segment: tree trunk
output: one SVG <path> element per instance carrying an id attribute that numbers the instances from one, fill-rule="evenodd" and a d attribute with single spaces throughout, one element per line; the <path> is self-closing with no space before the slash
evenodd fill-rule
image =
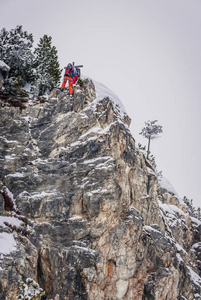
<path id="1" fill-rule="evenodd" d="M 149 158 L 150 148 L 150 142 L 151 138 L 149 136 L 148 140 L 148 144 L 147 155 L 147 160 Z"/>

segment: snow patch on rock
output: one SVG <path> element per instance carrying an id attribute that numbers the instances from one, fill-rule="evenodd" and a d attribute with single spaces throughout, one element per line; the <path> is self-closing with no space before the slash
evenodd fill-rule
<path id="1" fill-rule="evenodd" d="M 11 252 L 16 250 L 16 243 L 12 234 L 4 232 L 1 232 L 0 235 L 0 254 L 7 255 L 11 253 Z"/>

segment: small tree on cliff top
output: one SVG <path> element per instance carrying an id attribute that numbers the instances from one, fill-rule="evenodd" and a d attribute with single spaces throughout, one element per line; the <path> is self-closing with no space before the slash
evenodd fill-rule
<path id="1" fill-rule="evenodd" d="M 150 150 L 150 143 L 152 139 L 158 138 L 158 134 L 163 132 L 162 127 L 161 125 L 158 125 L 155 123 L 159 121 L 155 120 L 153 121 L 149 121 L 145 122 L 145 126 L 140 133 L 142 136 L 148 139 L 147 157 L 147 159 L 149 158 Z"/>

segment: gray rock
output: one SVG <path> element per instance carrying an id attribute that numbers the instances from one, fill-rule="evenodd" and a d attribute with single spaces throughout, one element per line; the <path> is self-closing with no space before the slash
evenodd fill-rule
<path id="1" fill-rule="evenodd" d="M 183 206 L 166 190 L 160 188 L 157 177 L 142 153 L 135 148 L 135 141 L 129 130 L 130 118 L 108 97 L 97 100 L 94 84 L 91 80 L 85 79 L 82 87 L 76 87 L 73 99 L 58 89 L 52 91 L 47 101 L 30 101 L 26 103 L 26 110 L 21 111 L 14 107 L 0 107 L 0 179 L 15 203 L 12 211 L 4 212 L 4 201 L 0 193 L 0 214 L 8 221 L 6 225 L 0 222 L 0 233 L 7 233 L 16 247 L 7 254 L 0 254 L 0 299 L 16 299 L 20 289 L 20 282 L 30 278 L 37 282 L 45 292 L 44 299 L 62 300 L 67 299 L 174 299 L 192 299 L 200 294 L 200 223 L 193 222 Z M 161 205 L 166 203 L 172 207 L 172 214 Z"/>

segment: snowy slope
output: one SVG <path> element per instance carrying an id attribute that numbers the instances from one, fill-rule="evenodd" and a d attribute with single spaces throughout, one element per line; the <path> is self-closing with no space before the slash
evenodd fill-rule
<path id="1" fill-rule="evenodd" d="M 81 76 L 83 80 L 87 78 L 88 78 L 93 81 L 93 82 L 95 86 L 96 96 L 97 96 L 95 102 L 97 102 L 103 99 L 104 98 L 109 97 L 113 102 L 119 109 L 119 112 L 121 116 L 122 116 L 127 113 L 125 108 L 118 96 L 107 87 L 103 84 L 96 81 L 95 81 L 89 77 L 84 75 Z"/>
<path id="2" fill-rule="evenodd" d="M 159 184 L 161 188 L 166 190 L 172 194 L 178 199 L 180 203 L 184 204 L 183 200 L 181 198 L 178 193 L 177 193 L 175 189 L 168 179 L 163 176 L 159 176 L 158 178 Z"/>

